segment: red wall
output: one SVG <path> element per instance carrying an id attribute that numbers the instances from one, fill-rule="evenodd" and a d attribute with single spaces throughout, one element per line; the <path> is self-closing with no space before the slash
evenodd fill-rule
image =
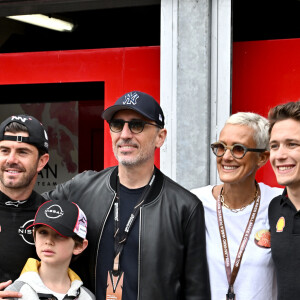
<path id="1" fill-rule="evenodd" d="M 300 100 L 300 39 L 290 39 L 288 40 L 273 40 L 263 41 L 237 42 L 233 43 L 233 63 L 232 86 L 232 113 L 243 111 L 256 112 L 266 117 L 270 108 L 281 103 Z M 269 163 L 258 172 L 257 179 L 273 186 L 278 185 L 275 177 Z"/>
<path id="2" fill-rule="evenodd" d="M 105 84 L 104 101 L 104 108 L 111 105 L 123 94 L 132 90 L 139 90 L 150 94 L 159 101 L 160 89 L 160 47 L 140 47 L 124 48 L 102 49 L 82 50 L 39 52 L 4 54 L 0 54 L 0 84 L 19 84 L 42 83 L 76 82 L 103 81 Z M 116 164 L 112 151 L 108 125 L 105 123 L 104 136 L 104 167 L 110 166 Z M 157 151 L 155 164 L 159 166 L 159 151 Z"/>

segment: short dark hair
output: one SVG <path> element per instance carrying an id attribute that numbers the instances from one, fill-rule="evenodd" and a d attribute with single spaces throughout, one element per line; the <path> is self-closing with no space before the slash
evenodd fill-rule
<path id="1" fill-rule="evenodd" d="M 288 119 L 293 119 L 300 122 L 300 101 L 296 101 L 298 102 L 290 102 L 283 104 L 278 105 L 273 108 L 271 108 L 268 114 L 268 119 L 270 124 L 269 129 L 269 134 L 271 134 L 272 129 L 276 122 Z"/>
<path id="2" fill-rule="evenodd" d="M 5 127 L 4 132 L 18 133 L 19 132 L 25 132 L 29 133 L 27 127 L 19 123 L 15 122 L 11 122 Z M 44 149 L 40 148 L 37 147 L 38 151 L 39 158 L 43 155 L 47 153 Z"/>
<path id="3" fill-rule="evenodd" d="M 12 122 L 10 123 L 6 126 L 4 131 L 7 132 L 17 133 L 20 132 L 27 132 L 28 134 L 28 130 L 27 127 L 19 123 L 16 122 Z"/>

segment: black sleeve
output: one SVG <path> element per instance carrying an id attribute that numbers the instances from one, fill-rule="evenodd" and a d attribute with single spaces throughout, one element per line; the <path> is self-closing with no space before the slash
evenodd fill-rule
<path id="1" fill-rule="evenodd" d="M 199 203 L 190 216 L 185 232 L 185 264 L 183 284 L 183 294 L 182 300 L 209 300 L 211 299 L 209 278 L 206 251 L 206 239 L 205 226 L 204 209 L 201 201 L 199 199 Z"/>

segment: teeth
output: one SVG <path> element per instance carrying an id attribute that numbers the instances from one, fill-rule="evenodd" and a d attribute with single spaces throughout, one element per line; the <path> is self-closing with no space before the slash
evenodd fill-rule
<path id="1" fill-rule="evenodd" d="M 229 170 L 233 170 L 237 168 L 238 167 L 232 166 L 223 166 L 224 169 Z"/>
<path id="2" fill-rule="evenodd" d="M 122 150 L 126 150 L 124 151 L 129 150 L 130 150 L 130 151 L 136 148 L 132 146 L 121 146 L 120 149 Z"/>
<path id="3" fill-rule="evenodd" d="M 11 173 L 16 174 L 20 172 L 16 171 L 8 171 L 8 173 Z"/>
<path id="4" fill-rule="evenodd" d="M 288 170 L 293 168 L 293 166 L 282 166 L 277 168 L 281 171 Z"/>

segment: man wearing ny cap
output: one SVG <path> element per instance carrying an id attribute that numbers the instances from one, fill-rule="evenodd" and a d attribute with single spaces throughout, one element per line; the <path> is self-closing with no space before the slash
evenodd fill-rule
<path id="1" fill-rule="evenodd" d="M 11 282 L 7 280 L 15 280 L 19 275 L 28 257 L 36 257 L 35 248 L 31 230 L 27 231 L 26 227 L 32 223 L 37 209 L 45 200 L 33 190 L 38 174 L 47 163 L 49 159 L 48 148 L 48 138 L 45 130 L 43 126 L 38 120 L 31 116 L 25 115 L 16 115 L 8 118 L 0 124 L 0 245 L 0 299 L 8 297 L 17 297 L 16 293 L 11 293 L 7 291 L 1 291 L 4 288 Z"/>
<path id="2" fill-rule="evenodd" d="M 114 154 L 118 161 L 118 166 L 105 169 L 100 172 L 88 171 L 78 175 L 44 196 L 50 199 L 63 199 L 76 202 L 85 212 L 89 221 L 88 234 L 89 246 L 76 269 L 82 277 L 84 282 L 96 295 L 97 300 L 113 299 L 132 300 L 162 300 L 168 299 L 195 300 L 210 300 L 210 293 L 205 246 L 205 232 L 203 207 L 198 198 L 163 174 L 154 164 L 155 150 L 163 145 L 167 133 L 164 127 L 164 115 L 161 108 L 152 96 L 135 90 L 120 97 L 113 106 L 109 107 L 101 115 L 109 124 Z"/>

